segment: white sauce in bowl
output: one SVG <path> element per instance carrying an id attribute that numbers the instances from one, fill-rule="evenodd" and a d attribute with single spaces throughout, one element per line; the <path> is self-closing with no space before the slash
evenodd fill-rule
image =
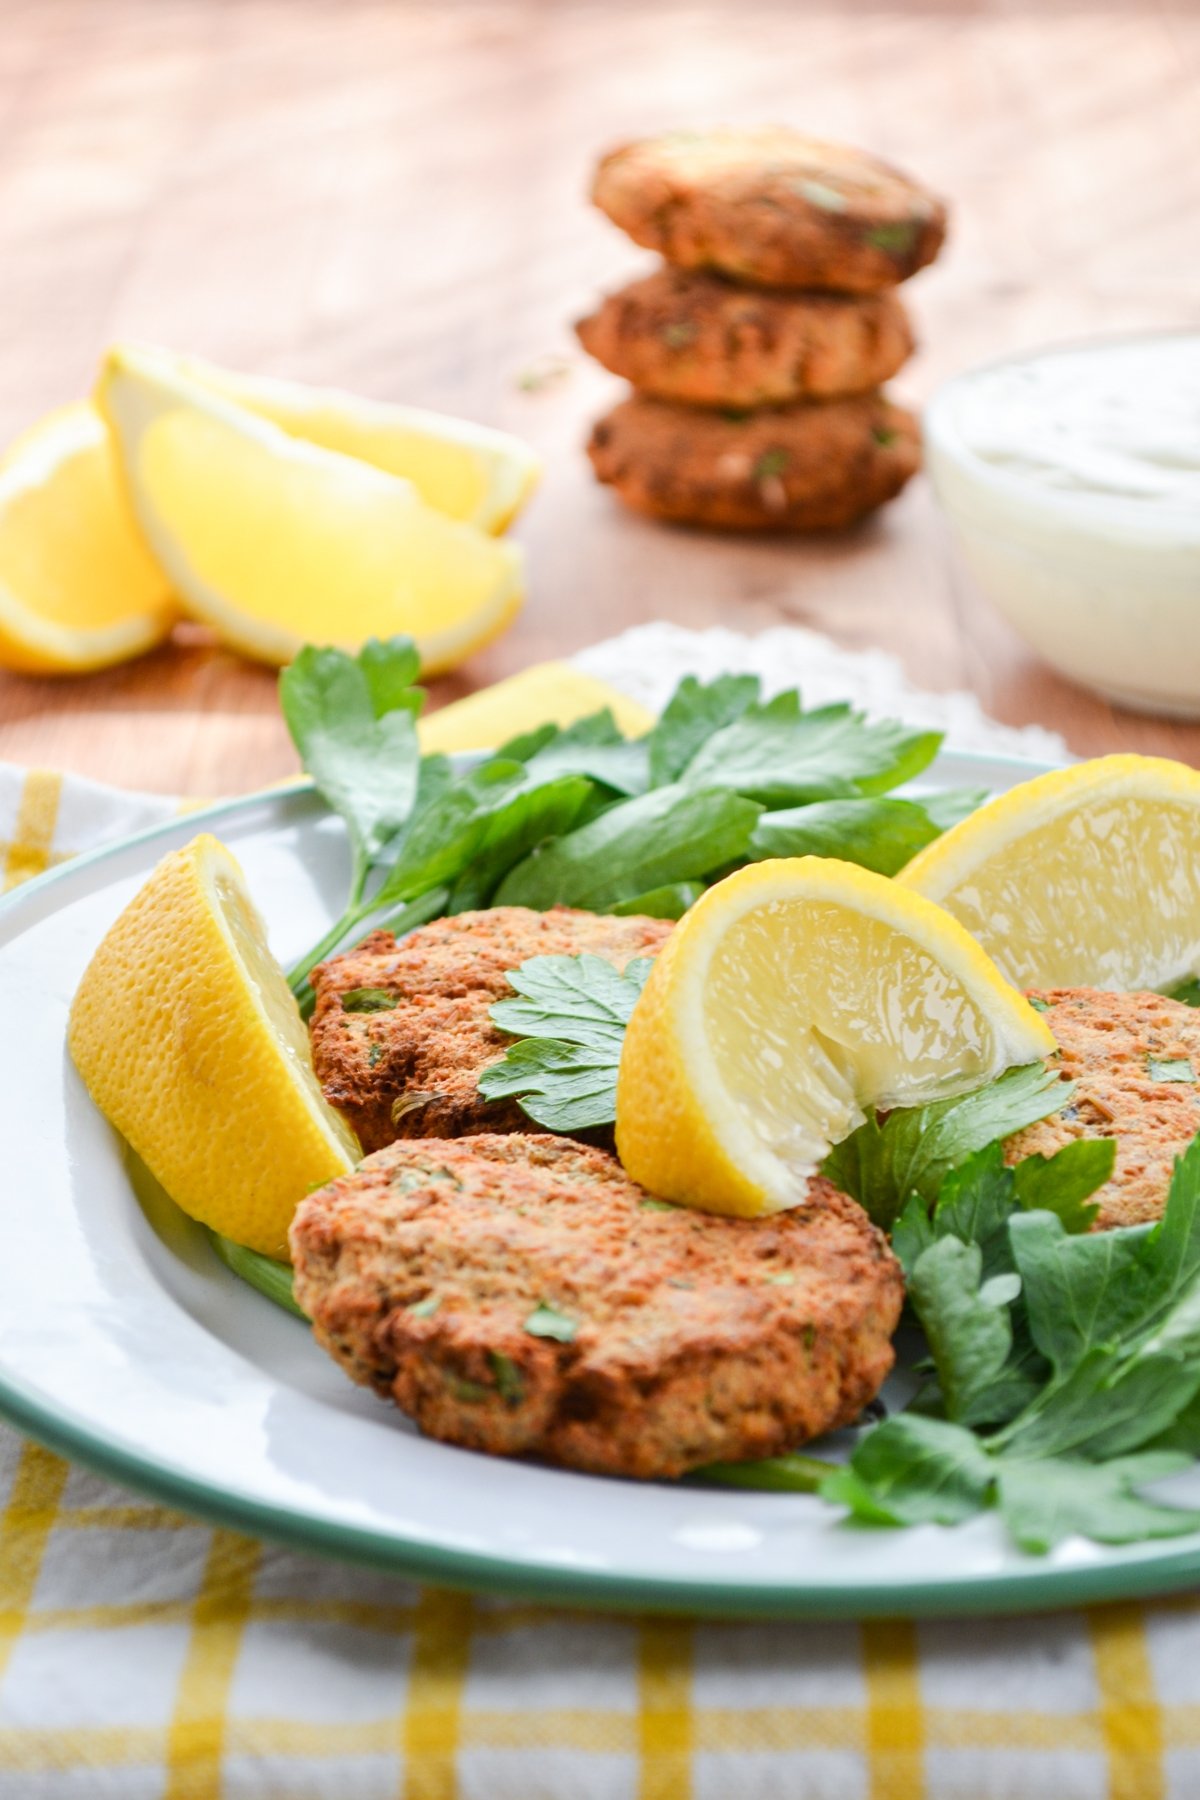
<path id="1" fill-rule="evenodd" d="M 1085 346 L 991 367 L 962 385 L 952 417 L 963 443 L 987 466 L 1023 478 L 1039 490 L 1131 501 L 1163 512 L 1183 508 L 1200 514 L 1200 333 Z"/>
<path id="2" fill-rule="evenodd" d="M 1139 708 L 1200 717 L 1200 330 L 1095 342 L 1039 352 L 972 371 L 946 384 L 927 410 L 925 429 L 930 474 L 971 571 L 999 608 L 1046 659 L 1067 674 Z"/>

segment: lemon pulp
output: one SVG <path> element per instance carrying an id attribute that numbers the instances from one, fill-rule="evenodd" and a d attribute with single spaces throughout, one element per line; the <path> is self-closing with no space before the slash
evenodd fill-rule
<path id="1" fill-rule="evenodd" d="M 1023 783 L 979 810 L 920 853 L 897 879 L 942 904 L 972 932 L 1013 983 L 1021 988 L 1090 986 L 1117 991 L 1158 988 L 1200 971 L 1200 774 L 1164 759 L 1120 755 L 1073 766 Z"/>
<path id="2" fill-rule="evenodd" d="M 102 666 L 142 652 L 166 637 L 178 612 L 166 583 L 139 536 L 120 485 L 112 446 L 104 423 L 91 405 L 80 403 L 50 416 L 16 442 L 0 466 L 0 663 L 32 672 L 66 672 Z"/>

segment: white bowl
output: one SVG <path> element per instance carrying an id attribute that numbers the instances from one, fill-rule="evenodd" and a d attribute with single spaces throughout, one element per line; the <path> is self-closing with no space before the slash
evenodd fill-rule
<path id="1" fill-rule="evenodd" d="M 1059 671 L 1128 707 L 1179 717 L 1200 718 L 1200 332 L 1179 332 L 1097 340 L 1006 359 L 953 378 L 935 395 L 923 421 L 930 477 L 967 565 L 984 592 L 1034 649 Z"/>

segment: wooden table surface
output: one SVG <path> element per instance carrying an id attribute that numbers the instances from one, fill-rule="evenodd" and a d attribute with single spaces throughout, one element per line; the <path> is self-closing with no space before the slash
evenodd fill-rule
<path id="1" fill-rule="evenodd" d="M 818 628 L 846 645 L 889 648 L 925 686 L 972 688 L 997 718 L 1057 726 L 1076 750 L 1153 749 L 1200 763 L 1200 730 L 1118 713 L 1034 661 L 956 566 L 924 480 L 858 534 L 819 543 L 722 540 L 638 521 L 593 484 L 580 441 L 617 386 L 576 351 L 568 322 L 648 260 L 585 202 L 593 156 L 621 137 L 681 124 L 782 120 L 867 146 L 908 167 L 953 201 L 953 232 L 942 261 L 908 288 L 924 348 L 894 387 L 918 402 L 951 371 L 1008 350 L 1095 331 L 1197 323 L 1200 313 L 1200 13 L 1191 4 L 976 0 L 806 5 L 803 0 L 441 0 L 5 0 L 0 38 L 0 439 L 86 388 L 103 345 L 131 333 L 255 369 L 459 412 L 524 434 L 546 458 L 546 480 L 520 528 L 532 570 L 529 603 L 515 630 L 435 690 L 441 699 L 653 617 L 753 631 L 786 621 Z M 117 673 L 60 683 L 0 676 L 0 756 L 166 791 L 214 794 L 251 788 L 294 767 L 275 707 L 273 676 L 201 641 L 181 642 Z"/>

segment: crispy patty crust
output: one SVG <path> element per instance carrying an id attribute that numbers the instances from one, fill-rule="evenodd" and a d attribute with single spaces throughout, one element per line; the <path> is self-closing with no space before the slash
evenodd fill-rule
<path id="1" fill-rule="evenodd" d="M 857 293 L 874 292 L 900 282 L 934 259 L 945 237 L 946 208 L 932 193 L 885 163 L 859 150 L 817 140 L 783 127 L 674 132 L 620 146 L 601 158 L 591 196 L 608 217 L 634 239 L 682 268 L 711 268 L 761 286 L 821 287 Z"/>
<path id="2" fill-rule="evenodd" d="M 1086 988 L 1031 991 L 1030 997 L 1045 1005 L 1045 1018 L 1060 1048 L 1057 1063 L 1063 1078 L 1078 1084 L 1073 1098 L 1061 1111 L 1015 1135 L 1005 1143 L 1005 1159 L 1011 1164 L 1031 1154 L 1050 1155 L 1067 1144 L 1081 1138 L 1116 1137 L 1117 1149 L 1114 1175 L 1094 1197 L 1101 1206 L 1096 1230 L 1153 1221 L 1163 1215 L 1174 1164 L 1200 1130 L 1200 1011 L 1151 992 L 1115 993 Z"/>
<path id="3" fill-rule="evenodd" d="M 718 529 L 798 532 L 848 527 L 898 493 L 920 465 L 920 431 L 914 416 L 876 394 L 740 415 L 701 411 L 638 396 L 626 400 L 594 425 L 588 450 L 598 480 L 611 485 L 631 508 L 654 517 Z"/>
<path id="4" fill-rule="evenodd" d="M 557 1463 L 613 1476 L 675 1477 L 706 1462 L 773 1455 L 856 1418 L 890 1371 L 903 1290 L 899 1266 L 861 1208 L 822 1179 L 813 1180 L 806 1205 L 759 1221 L 725 1219 L 652 1201 L 608 1154 L 550 1135 L 511 1134 L 397 1143 L 301 1203 L 291 1233 L 298 1299 L 313 1319 L 318 1340 L 355 1380 L 391 1397 L 430 1436 L 499 1455 L 535 1454 Z"/>
<path id="5" fill-rule="evenodd" d="M 906 311 L 893 293 L 856 297 L 820 292 L 747 290 L 718 275 L 666 267 L 607 296 L 596 311 L 576 324 L 577 335 L 590 356 L 646 394 L 691 405 L 748 408 L 861 393 L 875 388 L 900 368 L 915 347 Z"/>
<path id="6" fill-rule="evenodd" d="M 529 1121 L 515 1101 L 484 1102 L 477 1089 L 479 1071 L 502 1056 L 511 1039 L 491 1023 L 488 1009 L 497 1000 L 514 997 L 505 974 L 536 955 L 591 953 L 621 968 L 633 958 L 654 955 L 671 932 L 671 922 L 641 917 L 609 917 L 561 907 L 545 913 L 511 906 L 461 914 L 426 925 L 398 942 L 389 932 L 375 932 L 353 950 L 316 967 L 311 977 L 317 1001 L 310 1028 L 314 1067 L 327 1099 L 347 1120 L 367 1152 L 402 1138 L 453 1137 L 468 1133 L 519 1130 Z"/>

